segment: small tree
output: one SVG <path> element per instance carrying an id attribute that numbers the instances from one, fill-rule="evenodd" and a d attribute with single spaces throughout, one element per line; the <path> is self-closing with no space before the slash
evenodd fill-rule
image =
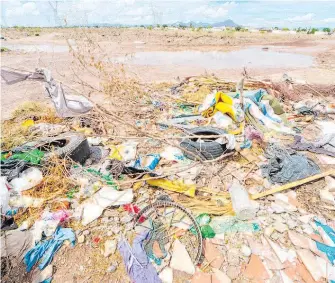
<path id="1" fill-rule="evenodd" d="M 237 31 L 241 31 L 242 27 L 240 26 L 236 26 L 238 27 L 235 27 L 236 32 Z"/>
<path id="2" fill-rule="evenodd" d="M 163 28 L 167 28 L 169 26 L 167 24 L 163 24 L 162 26 Z"/>
<path id="3" fill-rule="evenodd" d="M 323 32 L 325 32 L 330 33 L 331 31 L 331 29 L 329 28 L 323 28 Z"/>
<path id="4" fill-rule="evenodd" d="M 316 28 L 312 28 L 308 30 L 307 34 L 315 34 L 316 31 L 317 33 L 318 29 Z"/>
<path id="5" fill-rule="evenodd" d="M 284 31 L 290 31 L 290 29 L 286 27 L 281 29 Z"/>

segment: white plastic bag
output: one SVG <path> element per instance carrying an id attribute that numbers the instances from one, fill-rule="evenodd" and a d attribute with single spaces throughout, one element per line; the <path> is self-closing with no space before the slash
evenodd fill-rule
<path id="1" fill-rule="evenodd" d="M 18 192 L 28 190 L 39 184 L 43 179 L 43 177 L 42 173 L 38 168 L 32 167 L 27 169 L 19 174 L 19 177 L 13 179 L 10 183 L 14 190 Z"/>

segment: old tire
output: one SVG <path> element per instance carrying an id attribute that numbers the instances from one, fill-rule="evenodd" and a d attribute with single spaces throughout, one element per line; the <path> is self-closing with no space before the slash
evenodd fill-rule
<path id="1" fill-rule="evenodd" d="M 38 141 L 37 149 L 38 148 L 43 151 L 47 151 L 44 157 L 44 160 L 48 160 L 54 155 L 58 156 L 62 158 L 67 157 L 71 158 L 74 161 L 82 164 L 89 158 L 90 154 L 90 148 L 88 142 L 86 138 L 83 134 L 72 132 L 68 132 L 70 133 L 65 133 L 58 136 L 44 139 Z"/>
<path id="2" fill-rule="evenodd" d="M 194 153 L 195 155 L 199 157 L 203 160 L 211 160 L 219 157 L 227 151 L 226 144 L 221 144 L 215 141 L 215 138 L 203 139 L 202 138 L 203 142 L 198 142 L 196 136 L 199 135 L 203 136 L 208 135 L 223 135 L 227 133 L 224 130 L 212 127 L 197 127 L 189 131 L 190 135 L 195 135 L 195 138 L 186 138 L 181 141 L 180 146 L 189 152 L 184 151 L 184 155 L 188 158 L 192 160 L 196 159 L 194 155 L 189 154 L 188 152 Z"/>

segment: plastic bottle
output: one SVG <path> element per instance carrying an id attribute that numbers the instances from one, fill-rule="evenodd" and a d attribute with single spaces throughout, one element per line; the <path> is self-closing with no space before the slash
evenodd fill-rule
<path id="1" fill-rule="evenodd" d="M 232 201 L 232 205 L 234 210 L 237 217 L 242 220 L 246 220 L 253 219 L 256 215 L 256 209 L 252 204 L 250 201 L 248 193 L 240 184 L 237 180 L 234 180 L 232 185 L 229 189 L 230 196 Z"/>

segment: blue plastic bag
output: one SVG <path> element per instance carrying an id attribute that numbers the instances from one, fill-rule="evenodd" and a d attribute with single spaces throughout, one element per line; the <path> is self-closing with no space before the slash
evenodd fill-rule
<path id="1" fill-rule="evenodd" d="M 57 228 L 51 239 L 42 241 L 38 243 L 35 247 L 28 251 L 24 257 L 24 262 L 27 266 L 26 268 L 27 272 L 30 272 L 35 264 L 42 258 L 41 262 L 39 265 L 39 269 L 42 270 L 52 261 L 55 254 L 60 248 L 63 244 L 65 240 L 69 240 L 74 247 L 75 241 L 75 234 L 71 228 L 65 228 L 57 227 Z"/>

